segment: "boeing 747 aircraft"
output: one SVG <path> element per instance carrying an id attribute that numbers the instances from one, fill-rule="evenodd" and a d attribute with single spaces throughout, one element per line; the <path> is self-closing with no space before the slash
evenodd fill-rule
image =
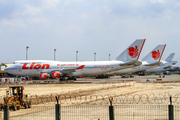
<path id="1" fill-rule="evenodd" d="M 77 76 L 81 76 L 94 75 L 103 74 L 111 71 L 115 71 L 123 69 L 137 66 L 141 65 L 141 62 L 139 61 L 138 60 L 146 39 L 139 39 L 134 42 L 118 56 L 115 60 L 111 61 L 97 61 L 77 62 L 64 62 L 58 61 L 38 60 L 22 60 L 13 62 L 13 64 L 6 68 L 5 71 L 11 74 L 19 76 L 21 76 L 40 77 L 41 79 L 54 78 L 62 78 L 69 77 L 69 79 L 72 79 L 72 77 Z"/>

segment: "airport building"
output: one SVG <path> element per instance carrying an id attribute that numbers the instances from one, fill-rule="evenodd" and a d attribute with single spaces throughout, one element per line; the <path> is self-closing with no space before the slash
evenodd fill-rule
<path id="1" fill-rule="evenodd" d="M 6 74 L 6 70 L 5 72 L 4 69 L 12 64 L 13 63 L 0 63 L 0 77 L 7 77 L 12 76 L 7 73 Z"/>

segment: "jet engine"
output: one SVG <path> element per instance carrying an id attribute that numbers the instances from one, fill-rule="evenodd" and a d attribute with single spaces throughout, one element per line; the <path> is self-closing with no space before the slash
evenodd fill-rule
<path id="1" fill-rule="evenodd" d="M 40 75 L 40 79 L 47 79 L 49 76 L 49 74 L 47 73 L 41 73 Z"/>
<path id="2" fill-rule="evenodd" d="M 50 73 L 40 73 L 40 79 L 44 79 L 53 78 L 59 78 L 64 75 L 59 71 L 54 71 Z"/>
<path id="3" fill-rule="evenodd" d="M 59 71 L 56 71 L 52 72 L 52 78 L 60 78 L 61 74 Z"/>

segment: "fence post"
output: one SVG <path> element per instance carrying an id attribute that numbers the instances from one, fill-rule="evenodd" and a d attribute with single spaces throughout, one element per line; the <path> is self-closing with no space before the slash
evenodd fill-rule
<path id="1" fill-rule="evenodd" d="M 172 97 L 170 95 L 170 105 L 168 107 L 169 119 L 170 120 L 174 120 L 174 111 L 172 103 Z"/>
<path id="2" fill-rule="evenodd" d="M 55 118 L 56 120 L 60 120 L 60 104 L 58 102 L 58 98 L 56 96 L 57 104 L 55 106 Z"/>
<path id="3" fill-rule="evenodd" d="M 9 120 L 9 106 L 8 105 L 4 105 L 4 120 Z"/>
<path id="4" fill-rule="evenodd" d="M 109 99 L 110 103 L 109 110 L 109 116 L 110 120 L 114 120 L 114 107 L 112 105 L 113 98 Z"/>

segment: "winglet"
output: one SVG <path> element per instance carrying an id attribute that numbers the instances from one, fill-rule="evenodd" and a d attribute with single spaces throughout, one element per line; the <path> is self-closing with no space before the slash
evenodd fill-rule
<path id="1" fill-rule="evenodd" d="M 81 66 L 75 69 L 82 69 L 86 66 L 84 65 Z"/>

